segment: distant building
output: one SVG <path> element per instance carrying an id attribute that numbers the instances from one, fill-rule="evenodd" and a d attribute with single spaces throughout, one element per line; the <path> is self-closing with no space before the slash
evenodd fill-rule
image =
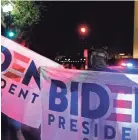
<path id="1" fill-rule="evenodd" d="M 76 55 L 76 57 L 71 56 L 59 55 L 57 57 L 56 55 L 55 61 L 60 64 L 64 66 L 66 68 L 73 68 L 82 69 L 82 66 L 84 66 L 85 62 L 86 59 L 82 56 Z"/>
<path id="2" fill-rule="evenodd" d="M 134 4 L 135 5 L 134 8 L 134 37 L 133 50 L 133 58 L 138 58 L 138 1 L 135 1 Z"/>
<path id="3" fill-rule="evenodd" d="M 126 58 L 130 58 L 134 57 L 130 54 L 121 53 L 117 53 L 116 55 L 115 53 L 115 58 L 117 59 Z"/>

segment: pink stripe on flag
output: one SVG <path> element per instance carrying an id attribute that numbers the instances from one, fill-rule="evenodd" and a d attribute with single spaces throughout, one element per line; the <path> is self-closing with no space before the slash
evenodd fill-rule
<path id="1" fill-rule="evenodd" d="M 116 113 L 111 113 L 111 114 L 107 119 L 107 120 L 121 122 L 131 122 L 131 115 L 122 114 Z"/>
<path id="2" fill-rule="evenodd" d="M 115 85 L 111 85 L 107 84 L 108 88 L 110 89 L 112 93 L 123 94 L 132 94 L 132 87 L 124 86 Z"/>
<path id="3" fill-rule="evenodd" d="M 19 65 L 20 64 L 13 63 L 12 68 L 22 73 L 25 71 L 25 68 Z"/>
<path id="4" fill-rule="evenodd" d="M 115 100 L 114 98 L 113 105 L 115 108 L 124 108 L 131 109 L 132 107 L 132 102 L 131 101 L 119 100 Z"/>
<path id="5" fill-rule="evenodd" d="M 20 82 L 21 78 L 21 77 L 13 73 L 8 71 L 8 72 L 3 75 L 11 79 L 12 79 L 17 82 Z"/>
<path id="6" fill-rule="evenodd" d="M 27 57 L 23 55 L 16 52 L 14 52 L 14 56 L 15 58 L 20 60 L 26 63 L 28 63 L 30 59 Z"/>

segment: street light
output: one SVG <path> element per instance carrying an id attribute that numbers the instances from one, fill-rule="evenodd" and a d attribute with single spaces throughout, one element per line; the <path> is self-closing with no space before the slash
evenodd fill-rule
<path id="1" fill-rule="evenodd" d="M 87 48 L 85 42 L 86 44 L 86 37 L 88 36 L 90 28 L 89 30 L 89 27 L 86 25 L 80 25 L 78 29 L 79 31 L 80 36 L 84 43 L 83 52 L 84 52 L 85 64 L 85 69 L 88 69 L 88 49 L 85 48 Z"/>
<path id="2" fill-rule="evenodd" d="M 4 13 L 7 13 L 12 11 L 13 10 L 13 6 L 9 3 L 9 4 L 2 6 L 2 9 Z"/>
<path id="3" fill-rule="evenodd" d="M 11 28 L 11 12 L 13 9 L 13 5 L 11 3 L 7 3 L 9 4 L 2 6 L 2 11 L 7 14 L 5 15 L 8 15 L 8 19 L 7 28 L 8 32 L 7 30 L 7 37 L 12 38 L 16 35 L 15 34 L 13 31 L 9 31 L 11 30 L 10 26 Z"/>
<path id="4" fill-rule="evenodd" d="M 9 24 L 8 26 L 9 26 L 10 29 L 10 25 L 11 23 L 10 22 L 11 22 L 11 11 L 13 10 L 13 7 L 12 4 L 9 3 L 9 4 L 2 6 L 2 10 L 4 13 L 9 13 L 7 14 L 9 16 L 9 23 L 8 24 Z M 9 14 L 9 15 L 8 14 Z"/>

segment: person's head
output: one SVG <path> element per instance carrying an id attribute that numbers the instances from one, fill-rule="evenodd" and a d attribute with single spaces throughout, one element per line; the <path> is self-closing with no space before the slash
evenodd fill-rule
<path id="1" fill-rule="evenodd" d="M 102 47 L 99 49 L 94 49 L 91 55 L 90 62 L 91 62 L 91 66 L 93 70 L 101 71 L 105 69 L 107 66 L 106 64 L 108 56 L 107 49 L 107 47 Z"/>

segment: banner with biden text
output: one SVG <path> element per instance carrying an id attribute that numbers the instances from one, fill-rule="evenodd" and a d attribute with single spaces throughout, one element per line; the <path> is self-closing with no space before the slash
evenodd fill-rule
<path id="1" fill-rule="evenodd" d="M 40 75 L 38 71 L 39 66 L 44 66 L 61 67 L 60 65 L 55 62 L 36 53 L 12 41 L 2 36 L 1 37 L 1 60 L 2 58 L 1 67 L 1 81 L 2 103 L 2 112 L 8 116 L 16 120 L 25 124 L 36 128 L 40 126 L 41 118 L 41 110 L 40 89 Z"/>
<path id="2" fill-rule="evenodd" d="M 116 73 L 84 71 L 60 69 L 44 67 L 41 67 L 41 89 L 42 113 L 41 136 L 42 140 L 138 140 L 138 75 L 122 74 Z"/>

